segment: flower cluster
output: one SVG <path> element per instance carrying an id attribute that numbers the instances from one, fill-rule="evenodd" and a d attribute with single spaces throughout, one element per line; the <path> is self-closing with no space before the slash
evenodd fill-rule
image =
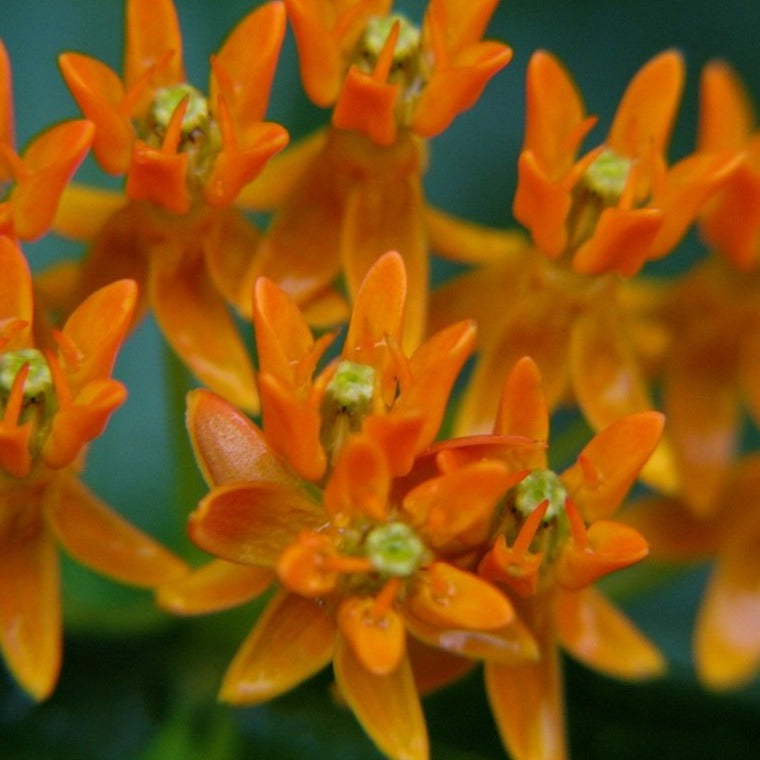
<path id="1" fill-rule="evenodd" d="M 760 424 L 760 247 L 760 143 L 748 96 L 727 63 L 711 63 L 702 74 L 698 135 L 691 153 L 672 163 L 667 152 L 686 76 L 684 59 L 675 49 L 658 54 L 632 76 L 604 139 L 585 145 L 595 124 L 570 74 L 549 51 L 533 52 L 527 67 L 525 128 L 512 210 L 522 229 L 487 228 L 432 207 L 423 190 L 429 143 L 476 101 L 513 54 L 509 45 L 483 38 L 499 0 L 430 0 L 418 21 L 394 10 L 392 0 L 268 0 L 242 18 L 210 60 L 207 93 L 187 81 L 179 19 L 172 0 L 127 0 L 123 76 L 84 52 L 61 53 L 59 69 L 83 117 L 49 128 L 16 153 L 10 62 L 0 41 L 0 648 L 18 686 L 40 701 L 53 691 L 60 667 L 62 622 L 56 543 L 89 567 L 125 582 L 155 589 L 158 606 L 181 617 L 222 611 L 267 594 L 262 612 L 223 676 L 219 698 L 234 705 L 256 705 L 288 691 L 331 664 L 338 692 L 378 749 L 390 758 L 429 758 L 429 739 L 420 697 L 481 666 L 488 700 L 505 748 L 515 760 L 561 760 L 567 756 L 560 650 L 604 674 L 637 681 L 662 674 L 665 657 L 594 583 L 653 554 L 671 560 L 717 559 L 693 637 L 696 671 L 706 686 L 729 689 L 753 678 L 760 668 L 760 464 L 739 440 L 744 414 Z M 209 490 L 187 517 L 187 535 L 211 559 L 194 568 L 116 515 L 79 481 L 88 444 L 99 436 L 127 391 L 111 374 L 120 346 L 149 309 L 172 350 L 203 386 L 188 393 L 186 424 L 195 457 Z M 287 27 L 294 37 L 305 94 L 330 114 L 329 123 L 291 145 L 286 127 L 264 120 Z M 32 274 L 21 246 L 50 232 L 82 242 L 83 256 Z M 654 279 L 646 267 L 669 256 L 694 226 L 707 246 L 701 261 L 682 275 Z M 119 192 L 70 181 L 90 149 L 101 170 L 122 180 Z M 433 254 L 467 265 L 444 284 L 430 275 Z M 572 408 L 586 438 L 562 427 L 554 412 Z M 238 326 L 247 321 L 253 333 L 255 358 Z M 623 507 L 635 484 L 644 495 Z"/>

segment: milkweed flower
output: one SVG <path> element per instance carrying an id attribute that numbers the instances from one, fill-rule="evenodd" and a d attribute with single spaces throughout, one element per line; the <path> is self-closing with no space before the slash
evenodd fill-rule
<path id="1" fill-rule="evenodd" d="M 518 614 L 538 642 L 539 660 L 508 664 L 485 660 L 485 681 L 490 704 L 506 747 L 514 758 L 553 760 L 566 757 L 558 645 L 582 662 L 609 675 L 632 679 L 648 678 L 663 671 L 663 661 L 657 649 L 591 585 L 597 579 L 641 560 L 647 553 L 647 542 L 634 528 L 609 519 L 621 503 L 662 434 L 663 418 L 657 411 L 625 416 L 594 436 L 570 467 L 559 474 L 548 468 L 546 448 L 513 446 L 513 439 L 548 440 L 548 415 L 537 366 L 526 356 L 515 365 L 504 386 L 493 434 L 440 443 L 439 462 L 450 473 L 479 461 L 504 461 L 529 472 L 511 491 L 499 512 L 490 547 L 479 561 L 478 574 L 510 591 Z"/>
<path id="2" fill-rule="evenodd" d="M 680 240 L 709 197 L 727 180 L 738 163 L 736 150 L 699 151 L 668 167 L 665 153 L 683 87 L 684 72 L 682 58 L 676 51 L 663 52 L 644 65 L 627 86 L 604 144 L 576 158 L 579 147 L 597 119 L 585 115 L 582 101 L 574 83 L 557 60 L 548 53 L 540 50 L 532 55 L 527 71 L 527 115 L 524 145 L 518 163 L 518 185 L 513 208 L 515 217 L 528 228 L 538 249 L 551 258 L 566 257 L 574 270 L 585 273 L 618 272 L 624 275 L 634 275 L 645 262 L 665 256 Z"/>
<path id="3" fill-rule="evenodd" d="M 142 586 L 155 586 L 185 572 L 183 563 L 110 510 L 77 480 L 85 445 L 102 432 L 111 413 L 123 402 L 127 390 L 109 374 L 130 320 L 136 297 L 136 287 L 132 281 L 118 281 L 89 296 L 71 315 L 50 346 L 35 341 L 32 329 L 32 278 L 20 249 L 7 237 L 0 237 L 0 400 L 0 646 L 9 669 L 23 689 L 36 699 L 46 698 L 55 686 L 60 666 L 62 642 L 57 542 L 82 563 L 117 580 Z"/>
<path id="4" fill-rule="evenodd" d="M 0 39 L 0 189 L 0 234 L 23 240 L 33 240 L 44 234 L 52 224 L 62 192 L 89 150 L 94 134 L 93 124 L 84 120 L 70 120 L 48 129 L 31 141 L 21 155 L 16 153 L 11 67 L 5 46 Z"/>
<path id="5" fill-rule="evenodd" d="M 137 280 L 171 346 L 201 380 L 249 410 L 257 409 L 252 365 L 225 301 L 250 312 L 250 290 L 241 291 L 240 284 L 258 241 L 258 231 L 230 206 L 243 186 L 255 178 L 268 159 L 286 145 L 289 135 L 279 124 L 262 122 L 285 29 L 285 7 L 279 2 L 268 3 L 249 14 L 235 28 L 212 59 L 208 98 L 186 81 L 178 19 L 171 0 L 131 0 L 127 4 L 124 80 L 102 62 L 76 52 L 60 55 L 61 73 L 83 112 L 97 126 L 92 150 L 102 167 L 111 174 L 126 175 L 125 199 L 77 187 L 67 194 L 55 225 L 61 234 L 92 240 L 82 268 L 78 296 L 121 276 Z"/>
<path id="6" fill-rule="evenodd" d="M 386 250 L 399 250 L 406 264 L 410 293 L 407 324 L 409 346 L 416 345 L 423 336 L 427 305 L 429 247 L 436 248 L 438 224 L 430 225 L 421 182 L 427 161 L 426 139 L 442 132 L 457 115 L 475 103 L 489 79 L 509 62 L 512 51 L 504 44 L 480 40 L 497 2 L 488 0 L 463 4 L 445 0 L 430 0 L 420 29 L 402 15 L 389 13 L 392 2 L 371 0 L 301 2 L 288 0 L 286 5 L 298 48 L 302 80 L 309 98 L 319 106 L 333 106 L 331 127 L 307 138 L 277 159 L 255 184 L 240 194 L 243 205 L 276 212 L 258 252 L 260 267 L 256 273 L 278 282 L 304 308 L 314 305 L 314 321 L 345 318 L 345 305 L 326 295 L 337 276 L 343 272 L 351 301 L 371 264 Z M 433 212 L 434 222 L 455 223 Z"/>

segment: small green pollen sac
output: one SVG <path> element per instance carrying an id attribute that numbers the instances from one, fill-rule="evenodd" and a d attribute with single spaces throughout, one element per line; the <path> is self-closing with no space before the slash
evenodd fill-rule
<path id="1" fill-rule="evenodd" d="M 341 413 L 346 413 L 353 417 L 364 417 L 370 412 L 375 388 L 375 369 L 371 366 L 344 360 L 338 364 L 335 373 L 326 388 L 327 396 Z"/>
<path id="2" fill-rule="evenodd" d="M 515 506 L 522 515 L 527 516 L 533 512 L 545 499 L 550 501 L 544 517 L 544 522 L 548 522 L 557 516 L 564 508 L 565 501 L 567 497 L 567 491 L 562 481 L 554 471 L 546 469 L 534 470 L 516 486 Z"/>
<path id="3" fill-rule="evenodd" d="M 629 177 L 633 161 L 609 149 L 604 149 L 589 166 L 584 176 L 584 183 L 589 189 L 608 203 L 616 203 L 622 195 Z"/>
<path id="4" fill-rule="evenodd" d="M 372 529 L 366 537 L 365 542 L 367 556 L 376 570 L 383 574 L 400 577 L 406 577 L 414 573 L 426 559 L 427 551 L 425 546 L 412 527 L 402 522 L 391 522 Z"/>
<path id="5" fill-rule="evenodd" d="M 174 113 L 182 100 L 188 97 L 188 104 L 182 123 L 182 136 L 187 136 L 196 131 L 206 132 L 209 124 L 209 114 L 208 101 L 202 93 L 190 84 L 183 83 L 177 85 L 161 88 L 156 91 L 152 105 L 150 114 L 157 130 L 161 132 L 165 131 Z"/>
<path id="6" fill-rule="evenodd" d="M 24 399 L 29 400 L 36 399 L 50 393 L 53 388 L 52 376 L 46 359 L 43 353 L 36 349 L 21 349 L 0 355 L 0 392 L 7 397 L 18 373 L 24 365 L 29 365 L 29 371 L 24 386 Z"/>

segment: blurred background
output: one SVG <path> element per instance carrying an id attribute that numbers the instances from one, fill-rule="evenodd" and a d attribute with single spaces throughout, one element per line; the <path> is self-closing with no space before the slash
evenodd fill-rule
<path id="1" fill-rule="evenodd" d="M 216 703 L 216 690 L 229 660 L 257 616 L 258 604 L 210 617 L 176 621 L 155 610 L 150 595 L 113 584 L 64 559 L 66 637 L 63 669 L 57 691 L 48 702 L 35 706 L 0 669 L 0 757 L 4 760 L 131 760 L 331 757 L 343 760 L 379 757 L 354 720 L 332 697 L 330 673 L 324 673 L 292 693 L 261 707 L 234 710 Z M 684 52 L 688 68 L 686 95 L 673 137 L 670 158 L 680 158 L 694 146 L 699 71 L 712 57 L 729 59 L 760 103 L 760 3 L 755 0 L 540 0 L 502 0 L 487 35 L 508 42 L 514 49 L 514 61 L 490 83 L 479 103 L 431 143 L 431 165 L 425 181 L 429 199 L 442 208 L 479 222 L 508 227 L 524 118 L 524 71 L 531 53 L 541 47 L 557 54 L 575 77 L 589 112 L 600 116 L 593 138 L 602 139 L 627 81 L 650 56 L 672 46 Z M 729 694 L 710 694 L 695 683 L 690 658 L 690 631 L 707 572 L 700 567 L 649 579 L 651 587 L 633 595 L 627 583 L 610 588 L 637 623 L 661 646 L 672 663 L 667 678 L 644 686 L 613 682 L 567 660 L 566 689 L 571 750 L 575 758 L 757 758 L 760 754 L 760 683 Z M 204 491 L 183 432 L 181 405 L 169 388 L 188 382 L 149 318 L 125 344 L 115 373 L 129 388 L 130 398 L 90 450 L 85 478 L 97 494 L 138 525 L 192 559 L 201 559 L 184 538 L 184 519 Z M 67 49 L 88 53 L 121 72 L 124 3 L 120 0 L 1 0 L 0 33 L 12 61 L 18 147 L 54 122 L 80 115 L 57 70 L 56 56 Z M 488 707 L 479 671 L 455 686 L 425 700 L 434 759 L 479 760 L 504 756 Z M 259 3 L 249 0 L 176 0 L 184 39 L 184 55 L 190 81 L 205 91 L 209 58 L 240 18 Z M 286 125 L 294 139 L 327 122 L 329 114 L 309 104 L 301 88 L 292 36 L 287 36 L 267 117 Z M 51 236 L 24 248 L 35 270 L 60 257 L 79 256 L 80 246 Z M 76 181 L 117 188 L 88 158 Z M 699 239 L 690 235 L 673 263 L 699 255 Z M 395 3 L 415 21 L 422 17 L 424 1 Z"/>

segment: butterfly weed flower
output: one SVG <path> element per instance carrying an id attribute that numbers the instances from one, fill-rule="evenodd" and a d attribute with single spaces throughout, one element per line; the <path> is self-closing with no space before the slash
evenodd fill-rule
<path id="1" fill-rule="evenodd" d="M 123 582 L 151 588 L 185 573 L 184 564 L 143 533 L 134 528 L 95 497 L 78 479 L 86 444 L 102 432 L 112 412 L 124 401 L 126 389 L 109 375 L 129 323 L 136 298 L 135 282 L 120 280 L 91 295 L 71 315 L 49 345 L 35 341 L 32 329 L 33 306 L 31 276 L 21 251 L 8 237 L 0 237 L 0 400 L 0 644 L 5 661 L 21 687 L 37 700 L 46 698 L 55 686 L 61 662 L 62 631 L 57 544 L 86 566 Z"/>

